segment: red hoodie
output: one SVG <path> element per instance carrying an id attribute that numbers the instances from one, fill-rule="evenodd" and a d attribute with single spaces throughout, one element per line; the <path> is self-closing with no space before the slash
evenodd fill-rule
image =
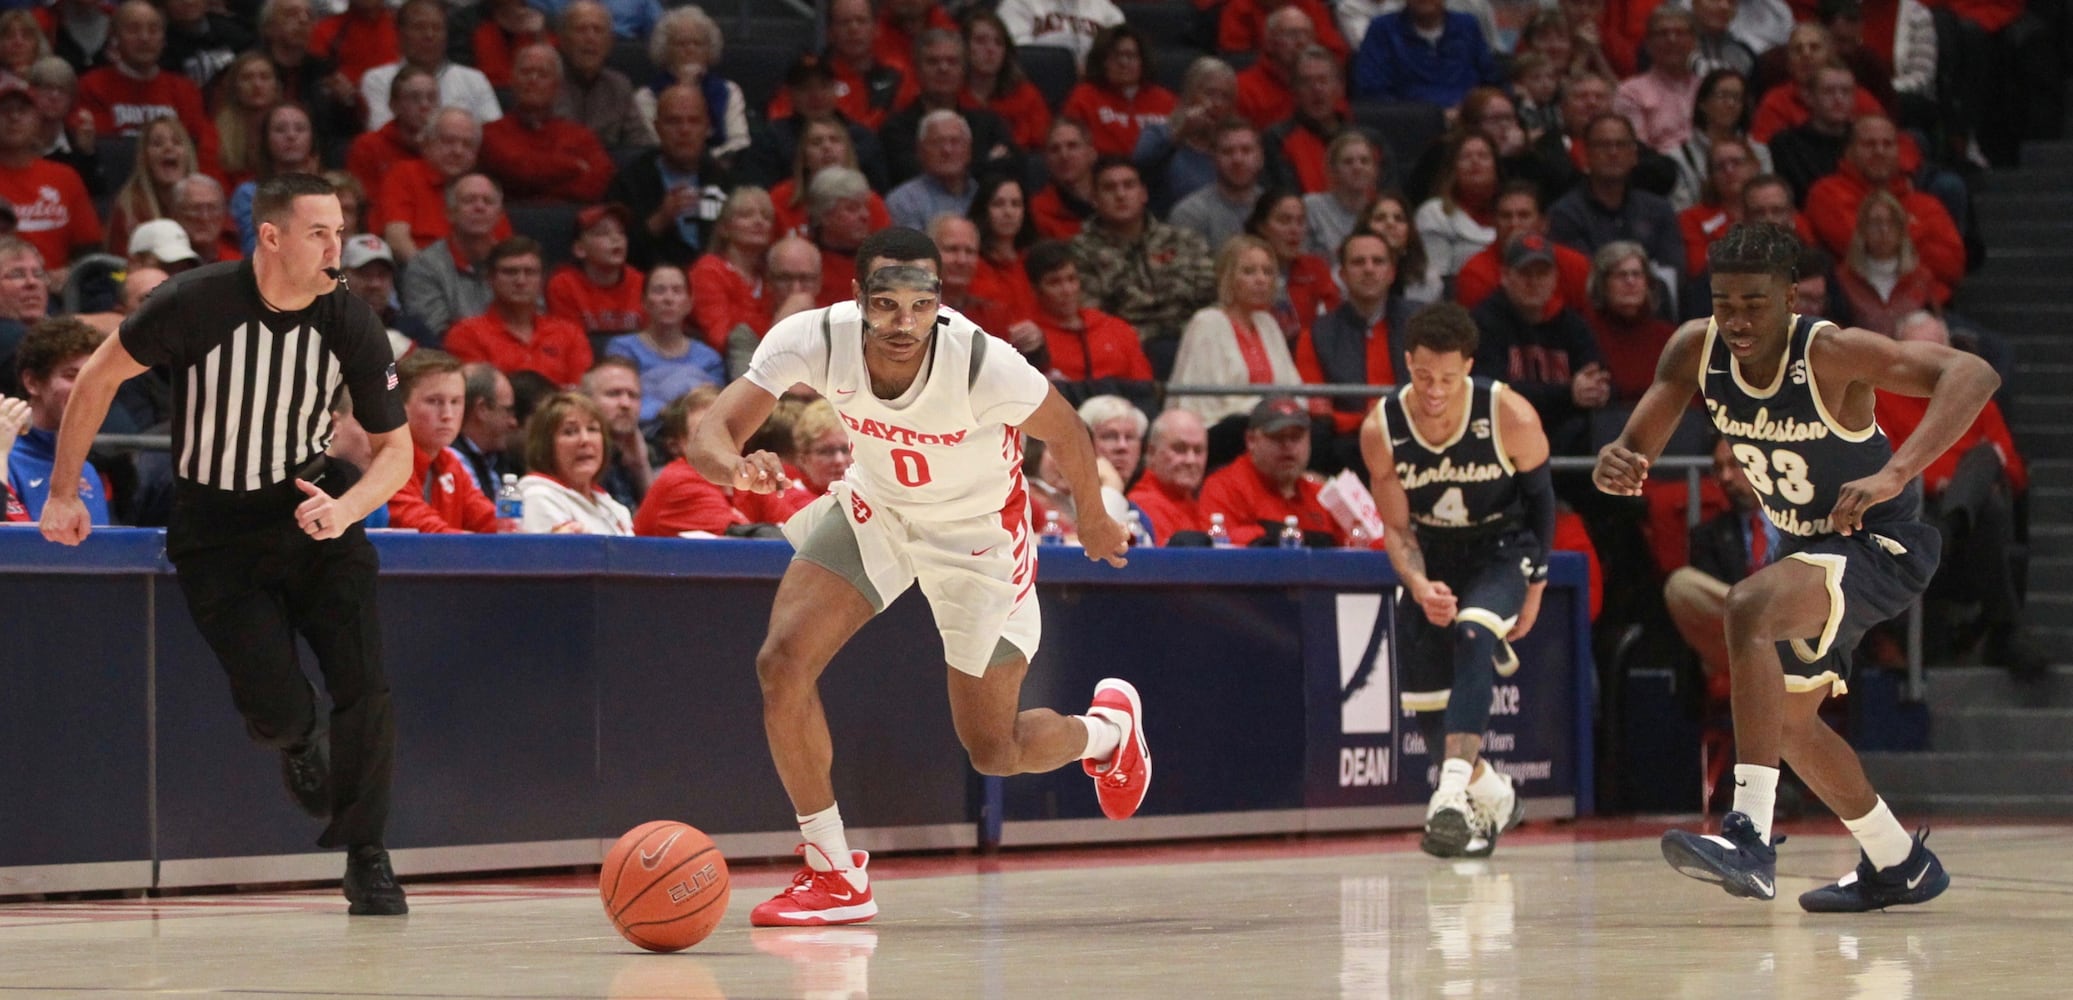
<path id="1" fill-rule="evenodd" d="M 433 456 L 414 446 L 412 475 L 389 502 L 390 523 L 393 528 L 417 530 L 422 533 L 494 533 L 497 529 L 495 506 L 481 492 L 466 465 L 453 451 L 443 448 Z"/>
<path id="2" fill-rule="evenodd" d="M 1955 289 L 1966 273 L 1966 255 L 1964 243 L 1947 211 L 1936 197 L 1916 190 L 1906 176 L 1897 173 L 1884 187 L 1900 201 L 1908 216 L 1908 234 L 1922 263 L 1947 288 Z M 1815 183 L 1808 193 L 1806 217 L 1820 243 L 1839 259 L 1845 256 L 1856 225 L 1860 207 L 1873 186 L 1847 157 L 1839 164 L 1837 172 Z"/>

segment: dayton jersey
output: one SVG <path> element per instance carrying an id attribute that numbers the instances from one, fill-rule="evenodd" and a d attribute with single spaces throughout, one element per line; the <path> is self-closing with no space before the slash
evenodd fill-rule
<path id="1" fill-rule="evenodd" d="M 913 384 L 899 399 L 881 400 L 873 394 L 865 362 L 860 308 L 852 301 L 795 314 L 776 324 L 758 347 L 745 378 L 776 396 L 796 383 L 806 383 L 830 401 L 847 428 L 856 461 L 844 476 L 874 502 L 883 502 L 918 520 L 945 521 L 999 513 L 1023 494 L 1020 471 L 1023 455 L 1017 425 L 1029 418 L 1049 394 L 1049 381 L 1009 345 L 995 340 L 955 310 L 941 308 L 929 351 Z"/>
<path id="2" fill-rule="evenodd" d="M 1827 410 L 1808 357 L 1813 338 L 1836 325 L 1814 317 L 1794 315 L 1782 363 L 1768 387 L 1754 387 L 1743 379 L 1738 359 L 1721 343 L 1716 327 L 1710 321 L 1701 358 L 1701 386 L 1709 418 L 1728 442 L 1771 523 L 1786 537 L 1803 539 L 1832 534 L 1830 519 L 1841 485 L 1879 472 L 1893 455 L 1890 442 L 1875 422 L 1861 430 L 1848 430 Z M 1897 496 L 1866 511 L 1864 523 L 1916 519 L 1921 505 L 1921 482 L 1914 480 Z"/>
<path id="3" fill-rule="evenodd" d="M 1480 537 L 1524 526 L 1523 504 L 1512 463 L 1502 443 L 1497 413 L 1499 395 L 1507 390 L 1502 382 L 1471 376 L 1469 398 L 1461 421 L 1444 441 L 1426 442 L 1411 419 L 1404 398 L 1409 385 L 1385 397 L 1377 408 L 1392 449 L 1394 467 L 1409 502 L 1411 518 L 1421 538 L 1458 539 Z"/>

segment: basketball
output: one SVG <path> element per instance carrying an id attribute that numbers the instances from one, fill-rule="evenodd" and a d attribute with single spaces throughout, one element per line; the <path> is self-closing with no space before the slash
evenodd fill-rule
<path id="1" fill-rule="evenodd" d="M 727 863 L 708 835 L 682 822 L 661 820 L 645 823 L 624 834 L 608 852 L 601 872 L 599 890 L 608 919 L 626 940 L 649 951 L 672 952 L 688 948 L 707 938 L 725 915 L 731 892 Z"/>

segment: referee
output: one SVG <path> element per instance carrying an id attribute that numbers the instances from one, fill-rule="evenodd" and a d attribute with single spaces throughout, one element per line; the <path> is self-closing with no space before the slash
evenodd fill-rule
<path id="1" fill-rule="evenodd" d="M 288 788 L 305 811 L 330 821 L 317 844 L 349 852 L 343 886 L 352 914 L 402 915 L 408 908 L 383 844 L 391 794 L 394 730 L 389 690 L 382 668 L 375 596 L 377 556 L 359 521 L 401 488 L 412 468 L 410 443 L 386 330 L 369 306 L 340 286 L 337 269 L 345 230 L 339 201 L 328 181 L 309 174 L 285 174 L 260 183 L 252 209 L 259 236 L 251 259 L 198 267 L 163 284 L 101 345 L 80 373 L 61 424 L 50 497 L 40 524 L 46 539 L 77 546 L 91 531 L 87 512 L 76 493 L 82 462 L 120 383 L 159 364 L 174 372 L 173 441 L 176 485 L 166 544 L 195 623 L 227 672 L 233 699 L 254 741 L 282 751 Z M 364 473 L 324 456 L 333 432 L 329 404 L 342 387 L 373 442 L 373 458 Z M 295 653 L 298 632 L 314 651 L 331 699 L 328 757 L 325 721 Z"/>

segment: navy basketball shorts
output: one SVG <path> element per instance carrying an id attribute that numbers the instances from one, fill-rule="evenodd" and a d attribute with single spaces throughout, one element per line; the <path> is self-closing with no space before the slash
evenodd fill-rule
<path id="1" fill-rule="evenodd" d="M 1940 558 L 1941 536 L 1931 525 L 1910 520 L 1867 525 L 1850 536 L 1833 535 L 1817 538 L 1782 555 L 1781 560 L 1796 560 L 1819 568 L 1824 574 L 1827 608 L 1826 624 L 1818 635 L 1782 641 L 1777 644 L 1788 693 L 1825 690 L 1837 696 L 1846 692 L 1854 651 L 1867 630 L 1900 615 L 1921 595 L 1933 576 Z"/>
<path id="2" fill-rule="evenodd" d="M 1528 575 L 1540 543 L 1531 532 L 1518 531 L 1473 543 L 1454 545 L 1420 540 L 1429 578 L 1446 584 L 1457 597 L 1456 622 L 1479 624 L 1501 638 L 1509 633 L 1522 609 L 1528 586 Z M 1395 619 L 1402 706 L 1413 712 L 1443 711 L 1447 706 L 1454 681 L 1456 640 L 1454 628 L 1433 625 L 1421 607 L 1405 589 L 1400 595 Z"/>

